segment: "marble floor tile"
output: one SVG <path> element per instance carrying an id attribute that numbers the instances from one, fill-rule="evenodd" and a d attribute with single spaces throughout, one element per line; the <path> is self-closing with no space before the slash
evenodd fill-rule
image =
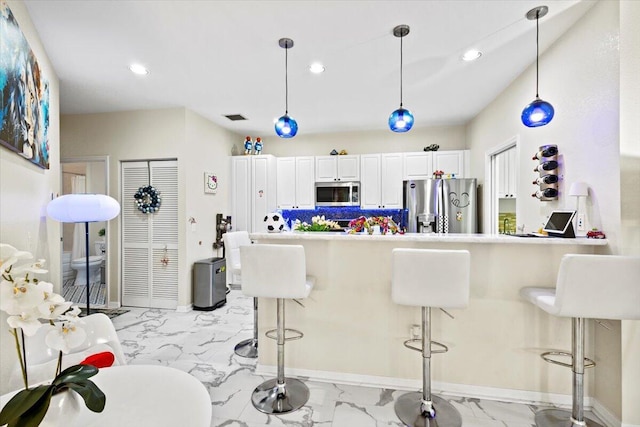
<path id="1" fill-rule="evenodd" d="M 299 426 L 304 427 L 363 427 L 402 426 L 394 411 L 394 400 L 407 391 L 322 382 L 305 381 L 310 390 L 310 399 L 304 407 L 294 413 L 276 416 L 263 414 L 255 409 L 251 403 L 251 394 L 255 387 L 268 378 L 254 374 L 257 360 L 235 356 L 233 349 L 237 343 L 253 335 L 253 299 L 242 295 L 240 290 L 234 289 L 227 296 L 227 305 L 212 311 L 195 311 L 180 313 L 170 310 L 135 308 L 113 319 L 125 356 L 130 364 L 156 364 L 174 367 L 189 373 L 202 382 L 209 391 L 213 413 L 211 427 Z M 443 396 L 460 411 L 464 427 L 533 427 L 536 407 L 532 405 L 460 397 Z"/>

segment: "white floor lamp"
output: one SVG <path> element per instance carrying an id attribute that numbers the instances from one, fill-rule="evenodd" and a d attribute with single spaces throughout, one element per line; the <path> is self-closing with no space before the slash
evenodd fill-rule
<path id="1" fill-rule="evenodd" d="M 48 216 L 57 221 L 67 223 L 85 223 L 86 288 L 87 315 L 90 315 L 90 293 L 89 248 L 89 222 L 95 222 L 108 221 L 116 217 L 120 212 L 120 205 L 116 200 L 109 196 L 101 194 L 67 194 L 54 199 L 47 204 L 47 212 Z"/>

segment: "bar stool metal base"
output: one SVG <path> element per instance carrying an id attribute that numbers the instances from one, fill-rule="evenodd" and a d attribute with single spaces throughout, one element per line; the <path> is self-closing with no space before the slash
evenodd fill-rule
<path id="1" fill-rule="evenodd" d="M 284 384 L 279 386 L 276 379 L 271 379 L 264 382 L 257 387 L 252 394 L 252 403 L 255 408 L 260 411 L 267 414 L 285 414 L 299 409 L 307 403 L 310 393 L 308 388 L 302 381 L 292 378 L 284 378 Z"/>
<path id="2" fill-rule="evenodd" d="M 258 340 L 254 338 L 250 338 L 242 341 L 235 346 L 234 350 L 235 354 L 241 357 L 248 358 L 258 358 Z"/>
<path id="3" fill-rule="evenodd" d="M 559 409 L 547 409 L 536 412 L 535 416 L 535 423 L 537 427 L 604 427 L 590 418 L 584 417 L 584 421 L 586 424 L 572 422 L 571 417 L 572 415 L 570 411 Z"/>
<path id="4" fill-rule="evenodd" d="M 422 414 L 421 408 L 423 396 L 421 392 L 411 392 L 403 395 L 398 398 L 395 403 L 395 412 L 397 416 L 406 426 L 415 427 L 462 427 L 462 421 L 461 416 L 457 409 L 447 401 L 437 396 L 432 395 L 431 397 L 436 413 L 435 418 L 429 418 Z"/>

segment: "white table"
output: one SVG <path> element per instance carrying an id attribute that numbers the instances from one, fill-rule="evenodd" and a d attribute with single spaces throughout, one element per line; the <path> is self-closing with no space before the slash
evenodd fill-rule
<path id="1" fill-rule="evenodd" d="M 80 398 L 81 409 L 79 416 L 66 427 L 143 427 L 147 426 L 162 427 L 187 425 L 191 427 L 210 427 L 212 417 L 212 408 L 209 394 L 205 386 L 194 377 L 182 371 L 165 366 L 145 365 L 125 365 L 101 369 L 98 374 L 90 379 L 105 393 L 106 403 L 103 413 L 95 413 L 88 410 Z M 0 398 L 0 404 L 4 405 L 14 393 L 10 393 Z"/>

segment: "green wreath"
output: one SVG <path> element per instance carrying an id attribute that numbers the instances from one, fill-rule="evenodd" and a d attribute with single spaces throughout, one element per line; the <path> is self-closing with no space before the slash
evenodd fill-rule
<path id="1" fill-rule="evenodd" d="M 161 203 L 161 198 L 158 191 L 154 187 L 150 186 L 146 186 L 144 187 L 140 187 L 134 195 L 135 202 L 139 211 L 146 214 L 150 213 L 154 213 L 158 211 Z"/>

